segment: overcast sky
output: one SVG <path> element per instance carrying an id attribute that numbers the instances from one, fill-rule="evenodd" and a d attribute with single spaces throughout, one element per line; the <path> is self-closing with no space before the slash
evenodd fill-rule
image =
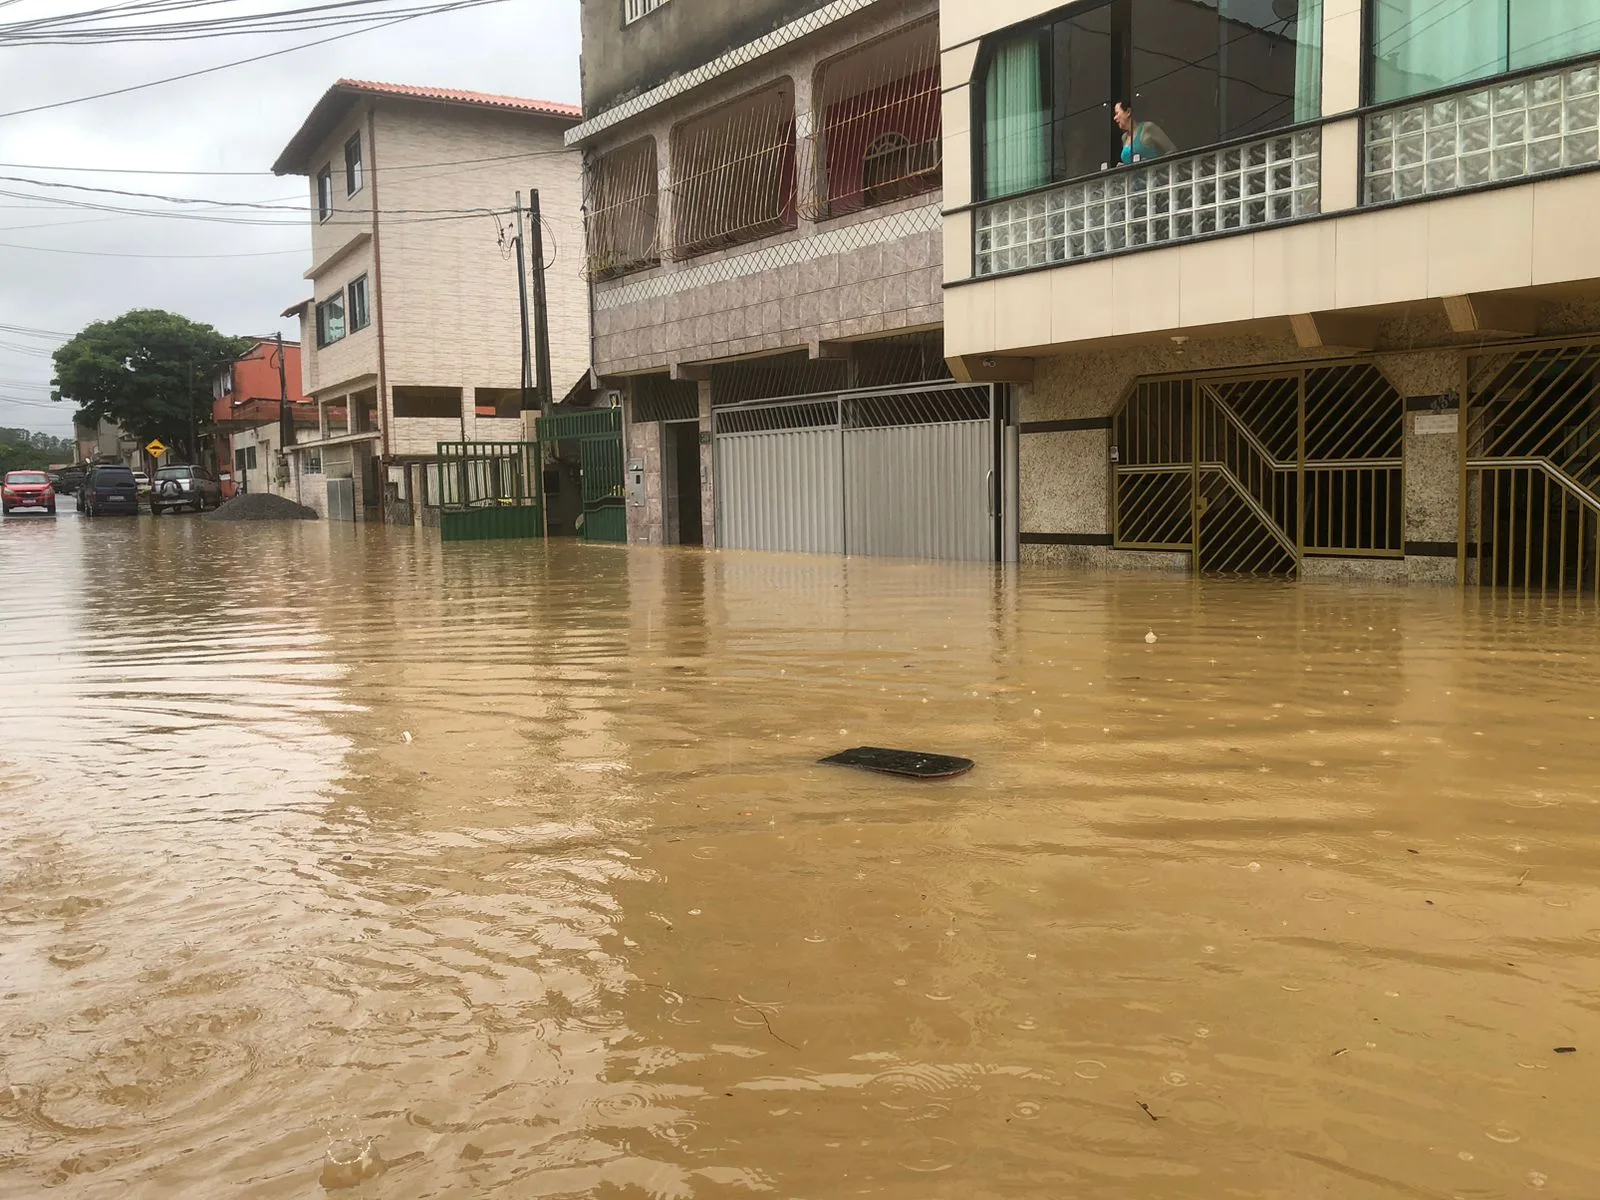
<path id="1" fill-rule="evenodd" d="M 0 175 L 219 200 L 307 202 L 305 180 L 272 177 L 269 166 L 327 87 L 339 77 L 460 88 L 575 103 L 579 100 L 578 0 L 506 0 L 480 8 L 429 17 L 194 79 L 32 114 L 0 117 Z M 310 246 L 309 217 L 279 228 L 92 213 L 61 206 L 61 197 L 165 209 L 171 206 L 2 182 L 0 191 L 49 197 L 29 200 L 0 194 L 0 326 L 26 326 L 65 336 L 37 338 L 0 330 L 0 424 L 69 436 L 72 405 L 49 403 L 50 350 L 90 322 L 144 307 L 169 309 L 232 334 L 298 336 L 298 325 L 278 318 L 283 308 L 304 298 Z M 231 37 L 179 43 L 19 48 L 0 43 L 0 113 L 152 80 L 327 36 L 329 32 Z M 102 7 L 98 0 L 15 0 L 0 4 L 0 25 L 56 13 Z M 40 166 L 262 172 L 252 176 L 110 174 L 42 170 Z M 303 7 L 271 0 L 260 11 Z"/>

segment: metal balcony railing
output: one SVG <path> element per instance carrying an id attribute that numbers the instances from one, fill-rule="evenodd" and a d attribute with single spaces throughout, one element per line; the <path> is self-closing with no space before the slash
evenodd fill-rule
<path id="1" fill-rule="evenodd" d="M 1309 128 L 1135 166 L 978 207 L 974 222 L 976 275 L 986 276 L 1263 227 L 1320 213 L 1321 128 Z"/>
<path id="2" fill-rule="evenodd" d="M 1369 204 L 1413 199 L 1578 167 L 1600 165 L 1600 62 L 1594 62 L 1481 84 L 1449 94 L 1406 103 L 1368 116 L 1364 122 L 1364 200 Z"/>

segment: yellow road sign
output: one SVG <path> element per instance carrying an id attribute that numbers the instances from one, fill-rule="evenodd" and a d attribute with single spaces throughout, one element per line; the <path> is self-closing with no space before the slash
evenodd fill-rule
<path id="1" fill-rule="evenodd" d="M 144 447 L 146 451 L 154 457 L 160 458 L 166 454 L 169 449 L 158 439 L 151 439 L 153 440 Z"/>

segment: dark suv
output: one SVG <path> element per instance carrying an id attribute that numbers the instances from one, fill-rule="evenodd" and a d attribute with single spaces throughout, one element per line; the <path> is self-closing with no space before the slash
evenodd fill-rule
<path id="1" fill-rule="evenodd" d="M 218 507 L 222 501 L 220 480 L 203 467 L 187 465 L 161 466 L 155 473 L 151 486 L 149 503 L 152 514 L 159 515 L 165 512 L 188 507 L 196 512 Z"/>
<path id="2" fill-rule="evenodd" d="M 115 513 L 137 515 L 139 504 L 136 481 L 130 468 L 119 465 L 102 465 L 91 468 L 78 493 L 77 500 L 80 510 L 92 517 Z"/>

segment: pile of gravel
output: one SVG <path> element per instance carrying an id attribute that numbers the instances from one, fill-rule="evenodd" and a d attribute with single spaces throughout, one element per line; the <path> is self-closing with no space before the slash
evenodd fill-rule
<path id="1" fill-rule="evenodd" d="M 205 519 L 220 521 L 253 521 L 318 520 L 320 515 L 313 509 L 299 504 L 286 498 L 266 493 L 249 493 L 232 498 L 207 515 Z"/>

